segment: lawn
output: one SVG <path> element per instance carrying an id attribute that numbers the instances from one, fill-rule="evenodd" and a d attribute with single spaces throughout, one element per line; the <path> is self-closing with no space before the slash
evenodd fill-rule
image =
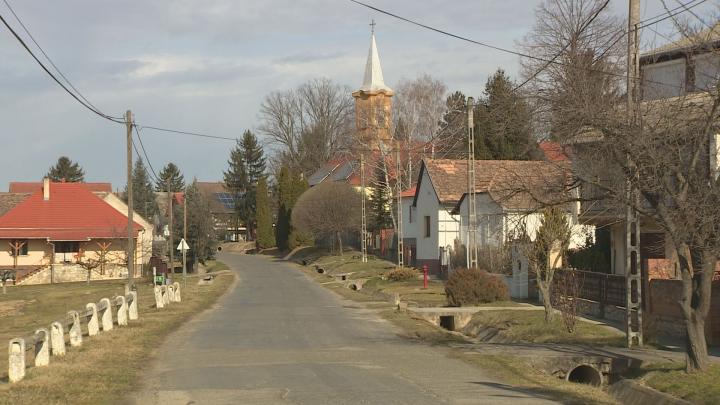
<path id="1" fill-rule="evenodd" d="M 220 261 L 214 260 L 208 260 L 204 265 L 205 268 L 208 273 L 217 272 L 225 270 L 228 270 L 229 268 L 226 264 Z"/>
<path id="2" fill-rule="evenodd" d="M 720 365 L 711 365 L 708 371 L 704 373 L 689 374 L 685 372 L 685 363 L 663 363 L 661 364 L 655 364 L 645 365 L 640 369 L 638 379 L 644 384 L 661 391 L 683 399 L 692 403 L 707 405 L 720 403 L 720 385 L 717 384 L 720 379 Z"/>
<path id="3" fill-rule="evenodd" d="M 477 329 L 484 327 L 490 327 L 500 330 L 502 334 L 517 342 L 538 343 L 556 343 L 621 346 L 625 345 L 625 336 L 606 327 L 577 320 L 576 331 L 572 334 L 567 331 L 559 314 L 557 314 L 551 323 L 546 323 L 544 319 L 544 311 L 484 311 L 475 314 L 465 330 Z"/>
<path id="4" fill-rule="evenodd" d="M 221 273 L 212 285 L 198 286 L 196 276 L 188 277 L 187 288 L 182 290 L 183 302 L 174 304 L 164 309 L 155 309 L 151 284 L 138 282 L 139 321 L 132 321 L 128 327 L 116 327 L 110 332 L 91 338 L 85 336 L 83 346 L 79 348 L 69 348 L 65 358 L 51 358 L 50 366 L 42 368 L 28 368 L 25 380 L 15 384 L 0 383 L 0 404 L 33 404 L 37 403 L 60 404 L 87 404 L 114 403 L 140 387 L 143 372 L 152 361 L 154 349 L 161 344 L 166 336 L 195 314 L 211 306 L 233 283 L 234 275 L 230 273 Z M 37 327 L 48 327 L 51 321 L 64 317 L 68 310 L 81 309 L 89 302 L 96 302 L 101 298 L 123 294 L 123 281 L 102 281 L 89 284 L 72 283 L 36 286 L 21 286 L 8 288 L 8 295 L 0 295 L 0 338 L 5 342 L 13 337 L 30 335 Z M 7 382 L 7 351 L 3 349 L 0 353 L 0 374 Z"/>

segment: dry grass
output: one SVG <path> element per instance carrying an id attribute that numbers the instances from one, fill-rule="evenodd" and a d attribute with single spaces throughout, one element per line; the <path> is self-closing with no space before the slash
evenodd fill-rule
<path id="1" fill-rule="evenodd" d="M 229 268 L 226 264 L 220 261 L 214 260 L 210 260 L 205 263 L 204 267 L 208 273 L 217 272 L 222 271 L 230 269 Z"/>
<path id="2" fill-rule="evenodd" d="M 707 371 L 703 373 L 699 373 L 689 374 L 685 372 L 685 365 L 676 363 L 664 363 L 656 364 L 644 365 L 638 372 L 637 376 L 642 383 L 656 389 L 695 404 L 711 405 L 720 403 L 720 385 L 717 384 L 720 380 L 720 365 L 711 365 Z"/>
<path id="3" fill-rule="evenodd" d="M 145 368 L 152 360 L 154 348 L 161 344 L 166 336 L 195 314 L 209 307 L 232 283 L 234 274 L 223 272 L 213 284 L 206 286 L 197 286 L 197 277 L 189 277 L 186 289 L 182 290 L 183 302 L 174 304 L 164 309 L 155 309 L 151 283 L 138 284 L 140 319 L 125 327 L 116 327 L 113 331 L 91 338 L 85 336 L 83 347 L 70 349 L 64 358 L 51 358 L 50 367 L 28 369 L 25 380 L 16 384 L 0 384 L 0 404 L 102 404 L 119 402 L 140 385 L 140 377 Z M 0 337 L 4 339 L 30 333 L 36 328 L 49 325 L 52 320 L 63 317 L 68 309 L 82 309 L 87 302 L 95 302 L 102 298 L 124 293 L 122 281 L 95 282 L 88 286 L 83 283 L 62 284 L 58 285 L 17 287 L 8 290 L 8 296 L 2 296 L 2 302 L 13 300 L 22 300 L 27 302 L 21 312 L 9 318 L 2 318 Z M 3 375 L 7 369 L 7 354 L 1 350 L 2 355 Z"/>
<path id="4" fill-rule="evenodd" d="M 499 330 L 505 335 L 517 342 L 538 343 L 556 343 L 625 346 L 625 336 L 600 325 L 592 324 L 578 320 L 576 333 L 568 333 L 558 315 L 550 324 L 544 322 L 544 311 L 484 311 L 475 314 L 470 322 L 470 325 L 478 325 L 491 327 Z"/>

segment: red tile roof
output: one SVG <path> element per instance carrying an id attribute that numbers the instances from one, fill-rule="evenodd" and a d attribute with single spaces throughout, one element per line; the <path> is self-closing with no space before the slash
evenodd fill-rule
<path id="1" fill-rule="evenodd" d="M 555 162 L 570 161 L 569 157 L 564 148 L 560 143 L 548 141 L 544 141 L 539 143 L 539 147 L 544 154 L 546 159 L 551 162 Z"/>
<path id="2" fill-rule="evenodd" d="M 42 182 L 10 182 L 9 187 L 9 193 L 33 193 L 41 189 L 42 189 Z M 81 184 L 90 191 L 95 192 L 112 192 L 112 188 L 111 183 L 98 182 L 96 183 L 76 183 Z"/>
<path id="3" fill-rule="evenodd" d="M 403 198 L 408 197 L 414 197 L 416 192 L 416 186 L 413 186 L 412 188 L 405 190 L 401 193 L 401 197 Z"/>
<path id="4" fill-rule="evenodd" d="M 68 240 L 73 241 L 103 238 L 118 238 L 127 236 L 127 217 L 115 209 L 93 193 L 82 183 L 50 183 L 50 200 L 44 201 L 42 189 L 38 190 L 25 200 L 0 217 L 0 239 L 14 238 L 29 239 L 46 239 L 58 241 Z M 143 227 L 135 222 L 134 227 L 136 234 Z"/>

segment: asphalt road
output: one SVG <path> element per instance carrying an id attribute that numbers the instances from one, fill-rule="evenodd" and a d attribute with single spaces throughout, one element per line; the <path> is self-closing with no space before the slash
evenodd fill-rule
<path id="1" fill-rule="evenodd" d="M 398 336 L 398 330 L 371 310 L 344 299 L 318 285 L 289 264 L 255 256 L 224 254 L 221 259 L 239 274 L 240 281 L 213 309 L 200 315 L 172 334 L 146 376 L 146 388 L 133 400 L 140 404 L 485 404 L 548 404 L 553 402 L 489 379 L 482 371 L 459 360 L 448 357 L 448 350 L 411 341 Z"/>

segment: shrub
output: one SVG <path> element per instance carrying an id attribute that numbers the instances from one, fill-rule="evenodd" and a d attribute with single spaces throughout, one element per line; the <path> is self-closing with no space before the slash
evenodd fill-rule
<path id="1" fill-rule="evenodd" d="M 505 300 L 509 300 L 509 293 L 506 285 L 500 276 L 491 274 L 483 270 L 475 269 L 458 269 L 451 274 L 445 286 L 445 291 L 449 305 L 454 306 L 473 305 Z"/>
<path id="2" fill-rule="evenodd" d="M 400 281 L 417 280 L 419 273 L 415 270 L 411 268 L 396 268 L 389 272 L 387 276 L 389 280 L 394 281 Z"/>

